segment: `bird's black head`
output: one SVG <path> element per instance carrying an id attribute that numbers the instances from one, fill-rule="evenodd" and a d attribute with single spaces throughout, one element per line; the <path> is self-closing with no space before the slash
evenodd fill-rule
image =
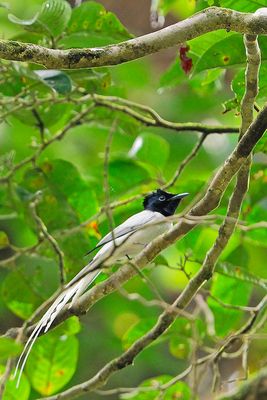
<path id="1" fill-rule="evenodd" d="M 164 191 L 160 189 L 159 189 L 154 192 L 150 194 L 145 197 L 143 203 L 144 209 L 152 211 L 156 211 L 164 215 L 165 216 L 170 216 L 174 214 L 179 204 L 183 197 L 187 196 L 189 193 L 176 194 L 172 194 Z"/>

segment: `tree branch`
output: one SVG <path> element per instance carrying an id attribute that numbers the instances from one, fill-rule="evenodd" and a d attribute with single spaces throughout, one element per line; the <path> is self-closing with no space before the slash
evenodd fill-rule
<path id="1" fill-rule="evenodd" d="M 224 8 L 210 7 L 190 17 L 185 20 L 155 32 L 114 45 L 110 45 L 100 48 L 71 49 L 67 50 L 50 49 L 42 46 L 14 41 L 0 39 L 0 58 L 8 60 L 25 61 L 42 65 L 48 68 L 66 69 L 75 68 L 86 68 L 120 64 L 129 61 L 134 60 L 187 41 L 211 31 L 222 29 L 230 30 L 244 34 L 267 34 L 267 19 L 266 15 L 259 13 L 255 14 L 243 13 Z"/>
<path id="2" fill-rule="evenodd" d="M 156 324 L 144 335 L 133 343 L 129 349 L 124 352 L 118 357 L 112 360 L 108 363 L 96 374 L 89 380 L 74 386 L 67 390 L 53 396 L 45 397 L 44 400 L 66 400 L 78 397 L 86 392 L 90 392 L 104 385 L 113 373 L 132 364 L 136 356 L 146 347 L 166 331 L 179 313 L 179 297 L 169 308 L 169 309 L 160 315 Z M 254 309 L 252 314 L 246 323 L 241 327 L 237 333 L 234 333 L 228 337 L 222 345 L 212 353 L 197 360 L 195 364 L 199 365 L 212 361 L 216 363 L 226 350 L 241 336 L 248 333 L 253 327 L 258 315 L 266 304 L 267 296 L 265 296 Z M 177 376 L 158 388 L 164 391 L 187 375 L 192 370 L 193 366 L 192 364 Z M 260 321 L 254 330 L 258 329 L 261 325 Z"/>
<path id="3" fill-rule="evenodd" d="M 255 376 L 247 382 L 240 387 L 236 392 L 230 395 L 220 397 L 218 400 L 263 400 L 267 398 L 267 368 L 266 368 L 262 370 L 261 369 L 260 373 Z"/>
<path id="4" fill-rule="evenodd" d="M 194 123 L 189 122 L 183 123 L 169 121 L 163 118 L 154 110 L 151 107 L 134 102 L 129 100 L 114 96 L 106 96 L 95 94 L 91 96 L 96 105 L 105 107 L 115 111 L 119 111 L 129 115 L 138 121 L 142 122 L 144 125 L 157 127 L 161 127 L 181 132 L 182 131 L 200 132 L 206 135 L 214 133 L 220 134 L 225 133 L 236 133 L 239 131 L 238 127 L 231 126 L 209 125 L 194 122 Z M 138 112 L 135 110 L 136 108 Z"/>
<path id="5" fill-rule="evenodd" d="M 213 246 L 207 253 L 201 269 L 208 275 L 212 275 L 217 261 L 233 233 L 237 223 L 243 200 L 248 188 L 249 175 L 251 160 L 251 155 L 250 155 L 240 169 L 238 173 L 235 187 L 229 202 L 226 218 L 219 229 L 219 233 Z M 258 79 L 261 57 L 256 36 L 249 36 L 245 35 L 244 40 L 247 56 L 246 83 L 245 93 L 242 102 L 241 107 L 242 123 L 240 133 L 240 137 L 241 139 L 249 127 L 253 120 L 253 114 L 254 102 L 258 92 Z"/>

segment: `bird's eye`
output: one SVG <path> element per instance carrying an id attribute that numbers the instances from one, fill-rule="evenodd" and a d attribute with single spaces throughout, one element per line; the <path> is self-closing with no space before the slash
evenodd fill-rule
<path id="1" fill-rule="evenodd" d="M 166 199 L 164 195 L 161 195 L 159 198 L 160 201 L 164 201 Z"/>

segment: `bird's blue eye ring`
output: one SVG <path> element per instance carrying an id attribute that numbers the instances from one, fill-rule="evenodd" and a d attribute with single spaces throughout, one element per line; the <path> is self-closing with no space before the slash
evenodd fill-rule
<path id="1" fill-rule="evenodd" d="M 164 195 L 161 195 L 159 198 L 160 201 L 164 201 L 166 199 Z"/>

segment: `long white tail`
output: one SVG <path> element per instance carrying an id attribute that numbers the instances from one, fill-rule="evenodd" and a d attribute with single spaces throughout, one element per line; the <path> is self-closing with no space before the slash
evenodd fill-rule
<path id="1" fill-rule="evenodd" d="M 93 282 L 101 271 L 96 269 L 95 271 L 89 272 L 79 280 L 77 282 L 77 276 L 72 279 L 69 283 L 66 288 L 56 299 L 46 312 L 41 319 L 37 324 L 26 343 L 22 353 L 19 358 L 16 367 L 14 378 L 15 378 L 17 374 L 19 369 L 20 369 L 16 387 L 20 386 L 19 385 L 22 373 L 31 350 L 35 342 L 42 330 L 46 333 L 56 318 L 67 303 L 72 299 L 71 306 L 83 292 L 87 287 L 87 286 Z M 87 265 L 81 272 L 87 268 Z M 89 266 L 92 268 L 92 265 Z"/>

